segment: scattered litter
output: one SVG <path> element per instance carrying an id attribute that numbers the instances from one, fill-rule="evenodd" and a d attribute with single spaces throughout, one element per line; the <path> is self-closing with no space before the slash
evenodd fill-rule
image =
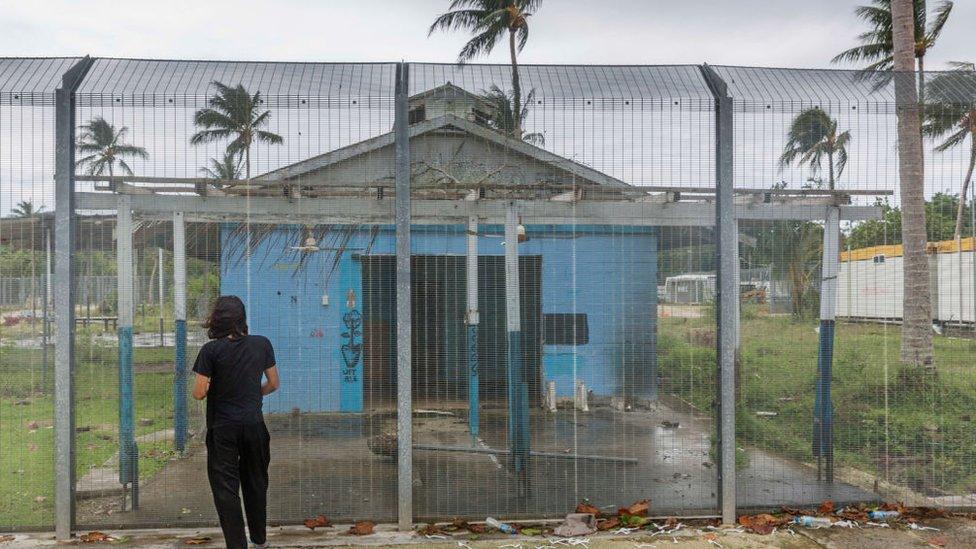
<path id="1" fill-rule="evenodd" d="M 709 544 L 714 545 L 718 547 L 723 547 L 717 540 L 717 535 L 713 533 L 709 533 L 704 536 L 704 538 Z"/>
<path id="2" fill-rule="evenodd" d="M 622 527 L 615 531 L 614 534 L 625 535 L 629 535 L 633 532 L 639 530 L 636 528 L 630 528 Z"/>
<path id="3" fill-rule="evenodd" d="M 770 411 L 756 411 L 755 413 L 757 417 L 774 417 L 778 416 L 778 412 Z"/>
<path id="4" fill-rule="evenodd" d="M 92 531 L 79 537 L 79 540 L 83 543 L 96 543 L 111 542 L 117 539 L 102 532 L 98 531 Z"/>
<path id="5" fill-rule="evenodd" d="M 316 517 L 307 519 L 304 521 L 304 525 L 311 530 L 315 531 L 315 528 L 328 528 L 332 527 L 332 525 L 328 518 L 324 515 L 321 514 Z"/>
<path id="6" fill-rule="evenodd" d="M 879 510 L 877 511 L 872 511 L 867 514 L 869 518 L 874 521 L 884 521 L 894 519 L 900 517 L 900 512 L 896 511 L 891 511 Z"/>
<path id="7" fill-rule="evenodd" d="M 4 543 L 13 541 L 16 539 L 15 536 L 11 535 L 0 535 L 0 543 Z"/>
<path id="8" fill-rule="evenodd" d="M 512 535 L 517 533 L 516 529 L 512 526 L 508 524 L 501 522 L 496 519 L 492 517 L 486 517 L 485 523 L 489 526 L 498 530 L 503 533 Z"/>
<path id="9" fill-rule="evenodd" d="M 575 537 L 577 538 L 573 538 L 551 539 L 547 541 L 552 545 L 557 546 L 567 545 L 565 546 L 573 546 L 588 547 L 590 540 L 589 538 Z"/>
<path id="10" fill-rule="evenodd" d="M 865 523 L 865 525 L 873 527 L 886 528 L 890 528 L 890 524 L 886 523 L 880 523 L 869 521 Z"/>
<path id="11" fill-rule="evenodd" d="M 805 515 L 803 516 L 799 516 L 793 519 L 793 523 L 802 526 L 809 528 L 829 528 L 835 524 L 829 518 L 810 516 Z"/>
<path id="12" fill-rule="evenodd" d="M 591 514 L 595 517 L 599 517 L 601 513 L 600 509 L 584 501 L 577 504 L 574 513 L 587 513 Z"/>
<path id="13" fill-rule="evenodd" d="M 618 511 L 620 515 L 629 515 L 643 517 L 647 516 L 649 509 L 650 502 L 647 499 L 638 501 L 626 508 L 622 508 Z"/>
<path id="14" fill-rule="evenodd" d="M 922 531 L 941 531 L 937 528 L 920 525 L 916 523 L 909 523 L 909 529 L 913 530 Z"/>
<path id="15" fill-rule="evenodd" d="M 567 515 L 563 523 L 556 527 L 553 533 L 558 536 L 568 538 L 574 538 L 585 535 L 591 534 L 597 531 L 597 522 L 595 516 L 589 513 L 572 513 Z"/>
<path id="16" fill-rule="evenodd" d="M 356 523 L 348 529 L 348 534 L 360 536 L 368 535 L 372 534 L 376 523 L 369 521 L 361 521 Z"/>
<path id="17" fill-rule="evenodd" d="M 457 541 L 457 547 L 461 549 L 472 549 L 472 548 L 467 542 L 463 541 Z"/>
<path id="18" fill-rule="evenodd" d="M 741 526 L 745 529 L 761 535 L 768 535 L 772 533 L 776 527 L 789 523 L 789 519 L 777 517 L 767 514 L 758 514 L 756 515 L 744 515 L 739 517 L 738 521 Z"/>

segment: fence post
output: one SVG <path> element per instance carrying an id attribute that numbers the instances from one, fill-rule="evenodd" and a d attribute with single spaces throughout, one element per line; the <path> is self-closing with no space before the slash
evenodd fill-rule
<path id="1" fill-rule="evenodd" d="M 726 83 L 710 66 L 702 65 L 701 70 L 715 100 L 715 121 L 716 139 L 715 146 L 716 182 L 716 248 L 718 269 L 717 348 L 720 393 L 719 406 L 720 476 L 719 497 L 721 513 L 723 523 L 732 524 L 736 522 L 736 501 L 735 376 L 737 321 L 736 317 L 738 296 L 737 265 L 737 233 L 734 215 L 733 146 L 733 121 L 732 102 Z"/>
<path id="2" fill-rule="evenodd" d="M 820 467 L 821 457 L 825 460 L 827 482 L 833 482 L 833 438 L 831 384 L 832 380 L 832 357 L 833 353 L 837 299 L 837 284 L 840 248 L 839 207 L 829 206 L 826 212 L 823 238 L 818 369 L 818 377 L 816 383 L 814 414 L 813 450 L 818 459 L 818 480 L 821 473 Z"/>
<path id="3" fill-rule="evenodd" d="M 75 520 L 75 461 L 74 444 L 75 432 L 74 401 L 74 274 L 73 270 L 74 224 L 74 186 L 75 92 L 91 65 L 92 60 L 86 56 L 63 75 L 62 84 L 55 92 L 55 240 L 54 276 L 57 282 L 54 288 L 56 327 L 54 379 L 55 467 L 55 531 L 57 539 L 63 541 L 70 539 Z"/>
<path id="4" fill-rule="evenodd" d="M 467 248 L 466 285 L 467 307 L 465 322 L 467 326 L 467 348 L 466 353 L 468 369 L 469 411 L 469 431 L 473 446 L 477 444 L 479 433 L 479 380 L 478 339 L 479 322 L 478 297 L 478 222 L 476 215 L 468 218 L 467 235 Z"/>
<path id="5" fill-rule="evenodd" d="M 174 442 L 176 451 L 181 453 L 185 452 L 188 425 L 187 410 L 187 386 L 186 353 L 187 336 L 186 327 L 186 244 L 184 212 L 175 212 L 173 220 L 174 286 L 173 285 L 174 301 L 175 357 L 174 366 Z"/>
<path id="6" fill-rule="evenodd" d="M 123 510 L 130 509 L 125 504 L 125 488 L 131 484 L 131 510 L 137 509 L 139 500 L 138 485 L 138 451 L 135 439 L 134 411 L 133 344 L 134 302 L 133 271 L 133 233 L 135 229 L 132 218 L 131 196 L 120 194 L 118 198 L 116 234 L 118 290 L 118 376 L 119 390 L 118 396 L 119 416 L 119 481 L 123 488 Z"/>
<path id="7" fill-rule="evenodd" d="M 412 515 L 413 474 L 412 467 L 412 411 L 411 292 L 410 161 L 408 115 L 408 63 L 398 63 L 396 70 L 394 137 L 395 143 L 396 296 L 397 400 L 398 494 L 398 528 L 403 531 L 413 530 Z"/>

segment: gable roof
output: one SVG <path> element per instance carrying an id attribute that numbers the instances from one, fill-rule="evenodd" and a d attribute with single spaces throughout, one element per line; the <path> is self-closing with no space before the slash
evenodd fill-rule
<path id="1" fill-rule="evenodd" d="M 480 138 L 543 163 L 551 165 L 595 185 L 613 189 L 633 189 L 631 185 L 594 169 L 536 146 L 452 114 L 446 114 L 414 124 L 409 127 L 409 138 L 443 130 L 457 130 Z M 394 136 L 393 131 L 286 166 L 251 179 L 253 184 L 263 184 L 288 181 L 394 144 Z"/>
<path id="2" fill-rule="evenodd" d="M 448 81 L 447 83 L 418 93 L 409 97 L 408 101 L 411 105 L 424 100 L 435 98 L 454 100 L 460 98 L 469 99 L 471 102 L 479 104 L 487 109 L 491 109 L 495 107 L 491 102 L 483 96 L 469 91 Z"/>

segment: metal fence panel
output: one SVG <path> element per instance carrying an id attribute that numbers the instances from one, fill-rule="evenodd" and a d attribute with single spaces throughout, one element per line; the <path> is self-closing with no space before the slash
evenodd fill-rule
<path id="1" fill-rule="evenodd" d="M 0 210 L 3 218 L 0 222 L 0 277 L 6 293 L 12 279 L 28 280 L 30 288 L 18 288 L 14 301 L 3 303 L 0 331 L 0 464 L 0 522 L 4 528 L 52 528 L 54 521 L 54 416 L 53 412 L 54 360 L 52 309 L 52 268 L 54 192 L 54 94 L 63 74 L 79 60 L 70 58 L 42 59 L 20 59 L 0 58 Z"/>
<path id="2" fill-rule="evenodd" d="M 79 435 L 79 458 L 90 464 L 79 479 L 78 523 L 95 526 L 158 526 L 214 524 L 216 517 L 207 483 L 204 405 L 188 398 L 195 356 L 207 337 L 201 323 L 217 295 L 239 295 L 247 305 L 250 333 L 268 337 L 274 346 L 282 380 L 282 389 L 264 399 L 265 418 L 273 441 L 268 519 L 274 523 L 295 523 L 324 512 L 335 520 L 366 518 L 388 522 L 396 517 L 396 467 L 369 450 L 367 438 L 378 418 L 396 417 L 389 401 L 363 399 L 362 327 L 356 319 L 362 300 L 357 279 L 360 257 L 376 237 L 371 228 L 331 208 L 328 196 L 369 196 L 374 214 L 392 220 L 392 143 L 394 64 L 229 63 L 97 59 L 78 93 L 78 120 L 83 140 L 103 123 L 135 150 L 101 172 L 91 161 L 78 166 L 78 229 L 94 260 L 79 267 L 79 276 L 120 273 L 118 304 L 107 316 L 118 316 L 118 334 L 93 323 L 88 337 L 78 337 L 80 385 L 97 394 L 95 407 L 79 401 L 77 423 L 91 429 Z M 207 129 L 200 111 L 222 108 L 220 93 L 233 105 L 246 104 L 255 131 L 251 146 L 226 153 L 235 136 L 193 141 L 193 136 Z M 148 287 L 121 292 L 132 277 L 148 280 Z M 375 380 L 375 387 L 394 387 L 394 379 Z M 123 218 L 132 216 L 131 229 L 123 230 Z"/>
<path id="3" fill-rule="evenodd" d="M 321 513 L 335 520 L 413 520 L 559 517 L 583 500 L 606 510 L 649 498 L 653 515 L 721 515 L 729 521 L 739 509 L 892 499 L 933 506 L 972 505 L 976 439 L 968 362 L 973 346 L 976 223 L 970 186 L 976 77 L 965 70 L 911 75 L 923 99 L 924 167 L 934 365 L 920 368 L 900 360 L 904 287 L 897 117 L 901 114 L 890 76 L 843 71 L 694 66 L 520 66 L 518 94 L 509 65 L 286 63 L 95 59 L 73 95 L 75 142 L 55 143 L 55 88 L 77 59 L 0 59 L 0 452 L 0 529 L 49 528 L 54 521 L 55 478 L 60 478 L 59 527 L 191 526 L 216 523 L 206 476 L 205 405 L 189 398 L 194 358 L 208 338 L 202 322 L 217 295 L 239 294 L 248 306 L 250 331 L 273 341 L 283 385 L 263 403 L 273 442 L 269 507 L 271 523 L 294 523 Z M 54 151 L 71 152 L 79 163 L 57 181 L 74 185 L 72 281 L 51 280 L 52 242 L 56 237 Z M 54 295 L 73 298 L 75 320 L 53 314 Z M 222 132 L 220 109 L 245 105 L 226 114 L 250 119 Z M 74 411 L 55 422 L 54 371 L 60 403 Z M 69 341 L 74 332 L 73 364 L 52 349 Z M 55 430 L 65 452 L 55 468 Z M 75 330 L 51 330 L 55 320 Z"/>

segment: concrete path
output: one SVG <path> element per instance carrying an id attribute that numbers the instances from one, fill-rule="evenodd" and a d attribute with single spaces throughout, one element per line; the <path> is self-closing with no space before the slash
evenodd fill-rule
<path id="1" fill-rule="evenodd" d="M 533 449 L 555 457 L 533 459 L 528 481 L 529 493 L 519 496 L 513 475 L 485 454 L 415 450 L 414 454 L 414 512 L 418 520 L 496 516 L 510 519 L 561 516 L 585 498 L 599 507 L 613 508 L 649 497 L 655 514 L 694 516 L 713 514 L 717 506 L 717 469 L 711 459 L 711 421 L 657 404 L 653 408 L 624 412 L 601 407 L 585 414 L 562 409 L 556 414 L 533 412 L 532 420 Z M 273 441 L 268 520 L 278 524 L 294 524 L 322 513 L 337 521 L 371 520 L 385 523 L 396 519 L 396 459 L 371 451 L 368 442 L 373 434 L 387 432 L 396 419 L 346 414 L 319 415 L 301 414 L 267 418 Z M 187 456 L 171 463 L 140 487 L 141 505 L 138 511 L 124 512 L 118 507 L 120 498 L 99 498 L 78 503 L 79 524 L 106 527 L 194 527 L 214 524 L 216 520 L 206 476 L 205 452 L 199 440 L 193 440 Z M 828 498 L 837 503 L 878 500 L 873 493 L 839 482 L 831 484 L 816 481 L 816 471 L 799 463 L 752 449 L 748 466 L 739 471 L 738 500 L 742 508 L 814 505 Z M 447 416 L 415 417 L 414 432 L 416 443 L 453 448 L 470 444 L 464 417 Z M 489 448 L 506 448 L 506 413 L 485 409 L 481 437 Z M 608 461 L 578 461 L 561 457 L 573 454 L 637 459 L 635 463 Z"/>
<path id="2" fill-rule="evenodd" d="M 81 500 L 122 494 L 122 487 L 119 481 L 119 458 L 117 452 L 100 467 L 92 468 L 76 482 L 76 497 Z M 136 437 L 136 443 L 154 443 L 170 441 L 174 440 L 174 429 L 170 428 Z"/>

